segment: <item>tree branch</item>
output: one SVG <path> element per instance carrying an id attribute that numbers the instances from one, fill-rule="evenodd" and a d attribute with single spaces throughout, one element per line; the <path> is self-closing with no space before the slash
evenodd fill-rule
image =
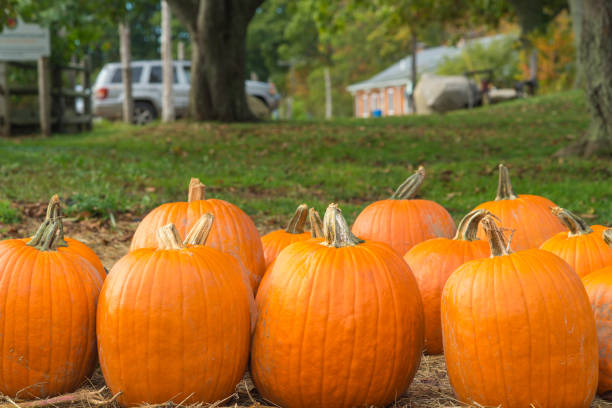
<path id="1" fill-rule="evenodd" d="M 200 0 L 168 0 L 168 3 L 171 9 L 172 13 L 176 15 L 192 36 L 194 36 L 197 31 L 197 19 L 198 11 L 200 7 Z"/>

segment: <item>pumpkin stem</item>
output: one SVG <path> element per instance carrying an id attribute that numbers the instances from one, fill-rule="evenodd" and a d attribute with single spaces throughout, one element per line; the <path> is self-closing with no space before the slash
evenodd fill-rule
<path id="1" fill-rule="evenodd" d="M 38 247 L 43 243 L 48 230 L 54 222 L 59 223 L 58 227 L 59 233 L 54 242 L 56 247 L 68 247 L 67 243 L 65 242 L 60 199 L 56 193 L 50 200 L 47 209 L 45 219 L 27 245 L 34 247 Z"/>
<path id="2" fill-rule="evenodd" d="M 576 236 L 586 234 L 592 233 L 593 231 L 584 220 L 570 211 L 559 207 L 555 207 L 551 209 L 551 210 L 554 215 L 558 217 L 561 222 L 569 229 L 568 237 Z"/>
<path id="3" fill-rule="evenodd" d="M 324 236 L 323 231 L 323 224 L 319 214 L 315 208 L 310 208 L 308 217 L 311 228 L 311 232 L 312 238 L 321 238 Z"/>
<path id="4" fill-rule="evenodd" d="M 612 249 L 612 228 L 604 230 L 603 234 L 603 238 L 604 242 L 610 246 Z"/>
<path id="5" fill-rule="evenodd" d="M 426 173 L 423 166 L 419 166 L 419 167 L 415 173 L 409 177 L 401 184 L 390 198 L 391 199 L 396 199 L 401 200 L 414 198 L 422 184 L 425 178 Z"/>
<path id="6" fill-rule="evenodd" d="M 481 221 L 481 222 L 489 243 L 492 257 L 496 256 L 500 256 L 509 255 L 511 252 L 507 244 L 506 244 L 504 235 L 502 229 L 497 225 L 492 216 L 485 216 Z"/>
<path id="7" fill-rule="evenodd" d="M 184 245 L 205 245 L 207 239 L 212 229 L 214 219 L 214 215 L 210 212 L 203 215 L 195 224 L 191 229 L 187 235 L 184 241 Z"/>
<path id="8" fill-rule="evenodd" d="M 477 236 L 478 226 L 482 219 L 487 216 L 492 216 L 496 218 L 493 214 L 488 211 L 484 209 L 479 209 L 471 212 L 466 215 L 460 222 L 458 227 L 457 232 L 453 239 L 455 240 L 474 241 L 478 239 Z"/>
<path id="9" fill-rule="evenodd" d="M 295 234 L 299 234 L 304 233 L 304 228 L 308 214 L 308 206 L 305 204 L 300 204 L 297 208 L 295 213 L 289 222 L 285 230 L 288 233 Z"/>
<path id="10" fill-rule="evenodd" d="M 511 200 L 519 197 L 514 193 L 509 174 L 507 167 L 500 163 L 499 168 L 499 178 L 497 194 L 495 201 L 504 200 Z"/>
<path id="11" fill-rule="evenodd" d="M 183 244 L 179 233 L 174 224 L 170 223 L 159 228 L 157 231 L 158 248 L 164 250 L 176 250 L 186 248 Z"/>
<path id="12" fill-rule="evenodd" d="M 331 247 L 341 248 L 342 247 L 355 246 L 365 241 L 363 241 L 355 236 L 350 229 L 337 204 L 332 203 L 328 207 L 325 213 L 323 223 L 323 229 L 325 240 L 322 244 Z"/>
<path id="13" fill-rule="evenodd" d="M 188 198 L 188 202 L 191 202 L 205 199 L 205 194 L 206 186 L 200 182 L 199 178 L 191 178 L 189 186 Z"/>
<path id="14" fill-rule="evenodd" d="M 61 223 L 61 219 L 55 219 L 51 220 L 45 220 L 46 226 L 41 232 L 38 238 L 36 243 L 32 243 L 33 240 L 30 240 L 27 245 L 35 248 L 41 251 L 56 251 L 59 246 L 67 246 L 65 245 L 61 245 L 61 238 L 58 233 L 60 229 Z"/>

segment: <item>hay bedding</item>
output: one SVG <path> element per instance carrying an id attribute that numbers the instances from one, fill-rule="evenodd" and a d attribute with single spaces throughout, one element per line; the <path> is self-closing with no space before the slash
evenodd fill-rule
<path id="1" fill-rule="evenodd" d="M 436 408 L 467 407 L 455 399 L 447 375 L 443 356 L 424 356 L 416 376 L 408 391 L 388 408 Z M 66 230 L 69 236 L 81 240 L 91 247 L 100 257 L 105 267 L 110 269 L 115 262 L 127 252 L 132 235 L 139 220 L 125 217 L 119 220 L 112 227 L 106 222 L 87 219 L 79 222 L 67 219 Z M 54 406 L 88 408 L 104 406 L 110 408 L 121 408 L 104 382 L 101 372 L 98 368 L 93 375 L 81 389 L 74 393 L 60 396 L 46 400 L 25 401 L 15 400 L 0 395 L 0 408 L 33 408 Z M 236 389 L 236 392 L 224 400 L 209 404 L 197 404 L 188 406 L 192 408 L 247 408 L 271 408 L 275 406 L 259 396 L 248 372 Z M 0 230 L 0 239 L 15 237 L 29 236 L 35 230 L 44 214 L 45 202 L 35 206 L 30 205 L 36 214 L 26 213 L 26 218 L 19 225 Z M 590 408 L 612 407 L 612 403 L 596 398 Z M 258 229 L 264 233 L 278 227 L 271 225 L 257 225 Z M 185 404 L 162 404 L 154 407 L 168 407 L 185 406 Z"/>
<path id="2" fill-rule="evenodd" d="M 414 381 L 406 393 L 388 408 L 435 408 L 468 407 L 455 399 L 447 376 L 443 356 L 424 356 Z M 103 406 L 110 408 L 121 408 L 105 385 L 103 377 L 98 368 L 90 380 L 77 392 L 47 400 L 38 400 L 25 402 L 12 400 L 6 397 L 0 397 L 4 400 L 0 404 L 0 408 L 33 408 L 53 406 L 88 408 L 93 408 Z M 236 389 L 236 392 L 224 400 L 209 404 L 195 404 L 191 405 L 179 404 L 170 404 L 150 405 L 146 407 L 175 407 L 182 406 L 193 408 L 274 408 L 274 405 L 262 399 L 258 394 L 248 372 Z M 612 403 L 596 398 L 590 408 L 612 407 Z M 483 408 L 477 404 L 476 408 Z"/>

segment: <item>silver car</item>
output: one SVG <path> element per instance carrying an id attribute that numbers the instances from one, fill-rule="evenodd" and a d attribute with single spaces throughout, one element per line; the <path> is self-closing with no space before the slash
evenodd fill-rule
<path id="1" fill-rule="evenodd" d="M 134 122 L 138 124 L 145 124 L 158 117 L 161 113 L 162 97 L 162 63 L 159 59 L 148 61 L 133 61 L 131 65 L 132 71 L 134 110 Z M 99 73 L 93 88 L 93 101 L 92 106 L 94 115 L 109 119 L 120 119 L 122 115 L 122 104 L 124 96 L 122 82 L 121 63 L 107 63 Z M 190 61 L 173 61 L 174 80 L 173 89 L 175 110 L 177 117 L 185 116 L 188 110 L 190 79 Z M 269 113 L 277 109 L 280 98 L 273 83 L 248 80 L 245 83 L 245 92 L 251 97 L 249 103 L 252 108 L 254 104 L 261 108 Z"/>

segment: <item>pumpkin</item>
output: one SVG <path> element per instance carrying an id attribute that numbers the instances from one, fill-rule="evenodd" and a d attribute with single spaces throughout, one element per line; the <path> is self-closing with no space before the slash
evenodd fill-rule
<path id="1" fill-rule="evenodd" d="M 319 214 L 315 208 L 310 208 L 308 212 L 308 220 L 311 228 L 311 232 L 312 236 L 310 239 L 320 242 L 324 241 L 323 234 L 323 226 L 322 221 Z M 275 260 L 270 263 L 266 270 L 266 275 L 271 271 L 275 264 Z M 257 293 L 262 292 L 262 288 L 259 288 Z"/>
<path id="2" fill-rule="evenodd" d="M 58 245 L 62 245 L 60 232 L 61 220 L 54 218 L 45 221 L 43 229 L 39 230 L 40 240 L 9 239 L 0 242 L 0 321 L 1 332 L 0 365 L 0 392 L 4 395 L 26 399 L 47 397 L 73 391 L 92 373 L 96 362 L 95 326 L 96 305 L 102 282 L 99 273 L 91 263 L 67 248 L 58 249 Z"/>
<path id="3" fill-rule="evenodd" d="M 106 383 L 114 394 L 122 392 L 117 401 L 124 406 L 170 402 L 190 404 L 200 402 L 213 402 L 231 395 L 245 371 L 249 353 L 250 331 L 249 301 L 239 262 L 233 257 L 216 249 L 202 245 L 206 239 L 206 231 L 191 233 L 189 237 L 199 236 L 197 243 L 192 238 L 189 245 L 182 244 L 177 228 L 170 224 L 158 229 L 159 248 L 145 248 L 132 251 L 117 262 L 105 282 L 99 301 L 97 319 L 98 349 L 101 367 Z M 195 228 L 201 228 L 206 223 L 197 223 Z"/>
<path id="4" fill-rule="evenodd" d="M 273 231 L 265 235 L 261 238 L 266 267 L 267 268 L 273 261 L 281 250 L 292 243 L 312 238 L 310 232 L 304 232 L 304 227 L 308 214 L 308 208 L 306 204 L 301 204 L 297 209 L 294 215 L 289 222 L 286 228 Z"/>
<path id="5" fill-rule="evenodd" d="M 26 243 L 31 242 L 34 246 L 42 244 L 44 234 L 48 227 L 52 222 L 57 222 L 59 226 L 58 231 L 59 236 L 56 241 L 56 250 L 60 252 L 69 252 L 74 253 L 84 258 L 92 264 L 98 273 L 99 277 L 104 280 L 106 276 L 106 271 L 102 263 L 97 255 L 93 250 L 83 243 L 75 239 L 64 236 L 63 222 L 62 220 L 61 203 L 58 195 L 54 195 L 51 199 L 48 205 L 45 219 L 33 237 L 23 239 Z"/>
<path id="6" fill-rule="evenodd" d="M 410 267 L 417 281 L 424 306 L 425 320 L 425 351 L 429 354 L 441 354 L 443 350 L 442 343 L 440 308 L 441 296 L 444 285 L 453 271 L 463 264 L 474 259 L 488 257 L 490 253 L 488 242 L 476 238 L 478 225 L 481 219 L 490 213 L 483 209 L 473 211 L 466 215 L 459 224 L 457 232 L 453 239 L 443 238 L 435 238 L 419 243 L 407 252 L 404 259 Z"/>
<path id="7" fill-rule="evenodd" d="M 510 407 L 589 407 L 597 387 L 598 368 L 597 343 L 594 318 L 582 283 L 569 265 L 555 254 L 539 249 L 530 249 L 513 253 L 507 248 L 504 235 L 491 216 L 481 221 L 490 243 L 492 257 L 470 261 L 459 267 L 449 278 L 444 288 L 441 303 L 443 342 L 448 375 L 452 386 L 459 399 L 467 404 Z"/>
<path id="8" fill-rule="evenodd" d="M 543 243 L 540 248 L 556 254 L 570 264 L 578 275 L 582 277 L 594 271 L 612 263 L 612 249 L 603 241 L 602 234 L 606 228 L 600 225 L 596 225 L 589 227 L 584 220 L 568 210 L 558 207 L 554 207 L 552 211 L 570 231 L 566 232 L 561 232 L 555 235 Z"/>
<path id="9" fill-rule="evenodd" d="M 589 298 L 596 322 L 599 348 L 599 374 L 598 393 L 609 400 L 612 396 L 612 321 L 611 317 L 612 313 L 612 262 L 608 266 L 593 272 L 583 277 L 582 280 Z M 612 247 L 612 229 L 606 229 L 603 234 L 604 239 L 611 249 Z"/>
<path id="10" fill-rule="evenodd" d="M 423 167 L 419 167 L 415 174 L 410 177 L 401 185 L 389 199 L 377 201 L 367 206 L 355 219 L 352 230 L 355 235 L 367 240 L 383 242 L 391 246 L 400 256 L 404 256 L 406 252 L 416 244 L 430 238 L 441 237 L 451 238 L 455 232 L 455 224 L 450 214 L 440 205 L 432 201 L 414 198 L 425 178 L 425 171 Z"/>
<path id="11" fill-rule="evenodd" d="M 150 212 L 139 224 L 132 240 L 130 250 L 142 248 L 153 248 L 157 247 L 156 232 L 160 227 L 169 223 L 174 223 L 181 236 L 186 234 L 203 214 L 210 212 L 215 215 L 215 222 L 206 245 L 232 255 L 242 262 L 248 273 L 252 289 L 255 292 L 265 270 L 265 263 L 260 236 L 251 218 L 236 206 L 226 201 L 217 199 L 205 199 L 205 187 L 198 179 L 192 178 L 189 187 L 188 202 L 180 202 L 163 204 Z"/>
<path id="12" fill-rule="evenodd" d="M 538 248 L 544 241 L 565 229 L 562 223 L 550 212 L 550 208 L 557 207 L 553 202 L 543 197 L 535 195 L 518 195 L 514 193 L 507 167 L 500 163 L 499 168 L 499 179 L 497 195 L 494 201 L 489 201 L 481 204 L 474 209 L 486 209 L 499 218 L 499 223 L 505 228 L 513 249 L 517 251 L 533 248 Z M 479 230 L 478 237 L 486 240 L 486 235 L 481 226 Z"/>
<path id="13" fill-rule="evenodd" d="M 264 398 L 286 408 L 309 407 L 324 407 L 383 406 L 392 402 L 407 389 L 419 365 L 423 343 L 423 309 L 416 282 L 407 264 L 387 244 L 360 240 L 353 235 L 336 205 L 331 204 L 324 215 L 325 241 L 310 240 L 297 242 L 285 248 L 276 259 L 274 267 L 264 278 L 257 299 L 259 315 L 252 343 L 251 372 L 258 390 Z"/>

